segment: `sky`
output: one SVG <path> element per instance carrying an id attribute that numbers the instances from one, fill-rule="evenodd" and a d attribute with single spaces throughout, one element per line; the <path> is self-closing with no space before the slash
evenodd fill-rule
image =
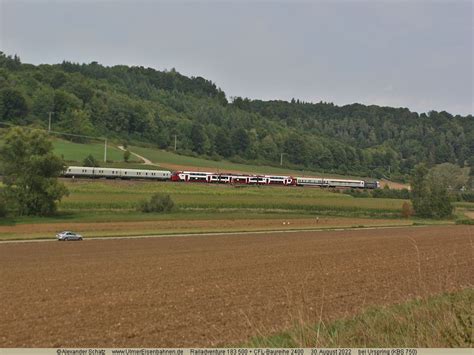
<path id="1" fill-rule="evenodd" d="M 24 63 L 59 63 L 65 60 L 82 63 L 95 61 L 108 66 L 120 64 L 150 67 L 161 70 L 174 68 L 186 76 L 201 76 L 216 83 L 230 99 L 236 96 L 267 100 L 290 100 L 294 98 L 309 102 L 332 102 L 338 105 L 358 103 L 407 108 L 418 112 L 447 111 L 453 114 L 473 114 L 473 2 L 469 0 L 361 1 L 350 0 L 322 1 L 160 1 L 20 0 L 0 0 L 0 50 L 9 55 L 18 54 Z"/>

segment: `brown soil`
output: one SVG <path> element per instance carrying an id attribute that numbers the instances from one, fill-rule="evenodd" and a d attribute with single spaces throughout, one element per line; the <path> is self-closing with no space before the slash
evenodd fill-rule
<path id="1" fill-rule="evenodd" d="M 396 303 L 419 297 L 473 286 L 472 226 L 453 226 L 328 232 L 274 233 L 250 235 L 103 240 L 72 242 L 13 243 L 0 245 L 0 272 L 2 283 L 0 290 L 0 347 L 165 347 L 212 346 L 237 344 L 253 336 L 275 332 L 302 322 L 315 322 L 321 318 L 325 320 L 351 315 L 371 305 Z"/>
<path id="2" fill-rule="evenodd" d="M 471 219 L 474 219 L 474 211 L 467 211 L 463 213 L 466 214 L 464 215 Z"/>
<path id="3" fill-rule="evenodd" d="M 65 230 L 71 230 L 86 236 L 91 235 L 95 236 L 109 233 L 130 234 L 136 234 L 141 232 L 161 234 L 166 233 L 178 233 L 200 231 L 265 230 L 325 228 L 330 227 L 344 227 L 371 226 L 413 224 L 408 220 L 404 221 L 385 219 L 341 218 L 326 217 L 314 218 L 291 218 L 290 214 L 290 218 L 268 219 L 205 220 L 171 220 L 147 221 L 84 223 L 52 223 L 24 224 L 8 226 L 0 226 L 0 238 L 10 236 L 25 237 L 29 236 L 50 238 L 54 237 L 57 232 Z"/>

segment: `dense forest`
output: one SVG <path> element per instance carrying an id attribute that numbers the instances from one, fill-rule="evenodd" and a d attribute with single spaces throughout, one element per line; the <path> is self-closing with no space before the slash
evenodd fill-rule
<path id="1" fill-rule="evenodd" d="M 34 65 L 21 63 L 19 56 L 8 56 L 0 52 L 0 121 L 20 125 L 31 125 L 46 128 L 48 124 L 48 113 L 52 112 L 53 130 L 78 134 L 104 136 L 121 142 L 144 143 L 165 149 L 174 149 L 174 138 L 176 134 L 178 153 L 205 156 L 215 160 L 224 158 L 239 162 L 250 162 L 279 165 L 282 152 L 284 165 L 295 168 L 349 174 L 400 179 L 410 172 L 417 163 L 422 162 L 432 165 L 448 162 L 464 167 L 474 165 L 474 116 L 455 116 L 443 111 L 418 114 L 407 109 L 352 104 L 339 107 L 331 103 L 307 103 L 294 99 L 290 102 L 252 100 L 238 97 L 228 100 L 224 92 L 213 83 L 201 77 L 185 77 L 175 70 L 159 71 L 150 68 L 121 66 L 106 67 L 97 63 L 79 64 L 65 61 L 55 65 Z"/>

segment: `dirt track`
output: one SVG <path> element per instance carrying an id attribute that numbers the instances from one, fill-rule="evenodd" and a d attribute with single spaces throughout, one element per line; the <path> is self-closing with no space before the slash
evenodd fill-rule
<path id="1" fill-rule="evenodd" d="M 153 347 L 230 345 L 260 334 L 266 334 L 289 327 L 296 322 L 315 322 L 320 318 L 327 319 L 353 314 L 372 304 L 389 304 L 420 296 L 472 286 L 474 228 L 470 226 L 407 228 L 329 232 L 310 232 L 240 236 L 186 237 L 128 240 L 103 240 L 62 243 L 21 243 L 0 245 L 0 277 L 2 284 L 0 291 L 0 347 L 65 347 L 84 346 Z"/>

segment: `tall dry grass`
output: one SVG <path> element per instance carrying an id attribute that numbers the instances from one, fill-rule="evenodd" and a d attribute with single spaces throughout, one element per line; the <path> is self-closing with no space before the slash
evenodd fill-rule
<path id="1" fill-rule="evenodd" d="M 473 285 L 460 289 L 455 283 L 458 271 L 455 253 L 443 256 L 452 260 L 450 269 L 439 273 L 437 280 L 437 289 L 433 287 L 433 281 L 429 284 L 424 278 L 424 256 L 415 238 L 407 236 L 412 253 L 412 280 L 414 298 L 402 303 L 385 306 L 365 306 L 365 296 L 360 306 L 366 310 L 355 315 L 334 320 L 327 317 L 325 311 L 326 305 L 332 301 L 325 293 L 325 287 L 330 280 L 323 280 L 318 304 L 309 304 L 305 296 L 304 283 L 298 292 L 287 291 L 288 310 L 287 314 L 286 331 L 276 332 L 268 328 L 259 328 L 256 336 L 242 346 L 253 347 L 350 347 L 355 348 L 378 347 L 435 348 L 472 348 L 474 339 L 473 313 L 474 295 Z M 471 255 L 468 261 L 471 265 L 474 258 L 474 244 L 471 233 L 470 238 Z M 443 290 L 453 290 L 447 293 Z"/>

